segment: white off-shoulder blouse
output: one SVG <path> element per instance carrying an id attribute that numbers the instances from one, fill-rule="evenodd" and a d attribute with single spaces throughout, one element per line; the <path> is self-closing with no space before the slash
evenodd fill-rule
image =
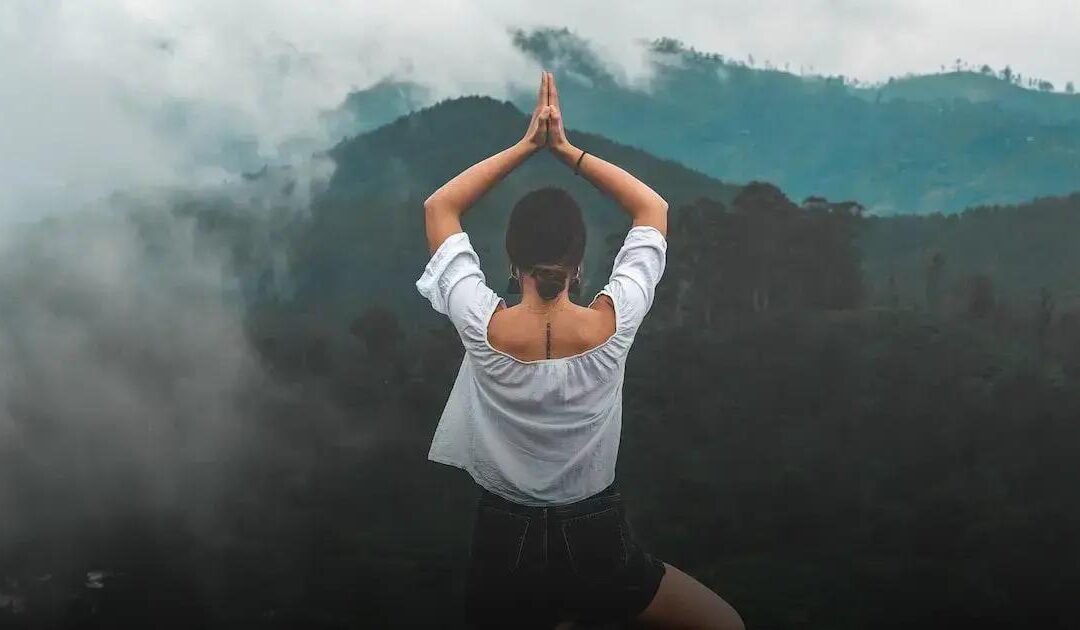
<path id="1" fill-rule="evenodd" d="M 512 501 L 528 505 L 554 505 L 570 503 L 597 493 L 613 482 L 621 432 L 622 390 L 626 357 L 641 322 L 652 305 L 655 289 L 666 267 L 667 242 L 663 234 L 653 226 L 632 226 L 614 261 L 609 281 L 596 295 L 608 294 L 616 309 L 616 331 L 599 346 L 569 357 L 523 361 L 492 348 L 487 337 L 488 323 L 502 299 L 487 286 L 478 258 L 465 231 L 453 234 L 444 241 L 430 259 L 415 286 L 437 312 L 447 315 L 457 330 L 466 351 L 431 444 L 428 459 L 464 469 L 481 486 Z"/>

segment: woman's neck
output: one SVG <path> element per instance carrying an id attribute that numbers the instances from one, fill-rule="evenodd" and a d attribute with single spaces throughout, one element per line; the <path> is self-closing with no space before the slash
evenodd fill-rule
<path id="1" fill-rule="evenodd" d="M 549 300 L 542 299 L 539 294 L 533 291 L 524 291 L 520 305 L 523 309 L 533 313 L 546 314 L 564 310 L 574 305 L 569 298 L 567 291 L 563 290 L 556 298 Z"/>

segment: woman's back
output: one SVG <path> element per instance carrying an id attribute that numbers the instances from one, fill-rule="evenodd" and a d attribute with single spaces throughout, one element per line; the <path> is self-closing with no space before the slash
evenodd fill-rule
<path id="1" fill-rule="evenodd" d="M 632 226 L 615 260 L 611 276 L 589 309 L 572 305 L 552 319 L 551 353 L 545 325 L 522 307 L 506 308 L 501 298 L 485 284 L 477 256 L 464 232 L 452 235 L 436 251 L 416 286 L 438 311 L 449 314 L 467 351 L 435 434 L 428 458 L 467 470 L 480 485 L 501 496 L 525 505 L 560 505 L 582 499 L 607 487 L 614 479 L 621 428 L 623 376 L 626 356 L 651 302 L 666 263 L 666 238 L 652 226 Z"/>

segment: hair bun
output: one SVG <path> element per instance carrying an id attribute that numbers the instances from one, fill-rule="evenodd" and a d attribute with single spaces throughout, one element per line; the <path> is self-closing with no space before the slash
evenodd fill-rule
<path id="1" fill-rule="evenodd" d="M 530 275 L 536 280 L 537 286 L 537 290 L 543 300 L 548 300 L 554 299 L 565 287 L 569 272 L 565 267 L 556 265 L 537 265 L 530 271 Z"/>

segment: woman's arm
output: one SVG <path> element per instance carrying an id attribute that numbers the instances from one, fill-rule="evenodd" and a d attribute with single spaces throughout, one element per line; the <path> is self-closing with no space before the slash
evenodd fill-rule
<path id="1" fill-rule="evenodd" d="M 548 93 L 546 76 L 542 74 L 537 104 L 533 112 L 528 129 L 520 141 L 498 153 L 470 167 L 449 181 L 430 195 L 424 204 L 426 232 L 430 253 L 434 253 L 448 236 L 462 231 L 460 218 L 474 203 L 505 176 L 547 143 L 547 123 L 551 109 L 547 104 Z"/>
<path id="2" fill-rule="evenodd" d="M 500 180 L 535 152 L 536 148 L 528 146 L 523 140 L 468 168 L 438 189 L 424 202 L 426 233 L 430 252 L 434 253 L 447 237 L 461 231 L 460 217 L 481 197 Z"/>
<path id="3" fill-rule="evenodd" d="M 588 152 L 581 162 L 578 172 L 600 190 L 614 199 L 632 219 L 632 226 L 647 225 L 656 227 L 666 238 L 668 203 L 658 193 L 623 169 Z M 583 151 L 568 142 L 557 147 L 553 147 L 553 151 L 558 158 L 573 168 Z"/>
<path id="4" fill-rule="evenodd" d="M 604 193 L 610 196 L 631 216 L 634 226 L 649 225 L 656 227 L 666 237 L 668 203 L 658 193 L 623 169 L 590 153 L 581 160 L 578 172 Z M 553 77 L 548 78 L 548 102 L 552 108 L 550 116 L 549 148 L 562 161 L 573 168 L 583 152 L 567 140 L 563 126 L 557 91 Z"/>

